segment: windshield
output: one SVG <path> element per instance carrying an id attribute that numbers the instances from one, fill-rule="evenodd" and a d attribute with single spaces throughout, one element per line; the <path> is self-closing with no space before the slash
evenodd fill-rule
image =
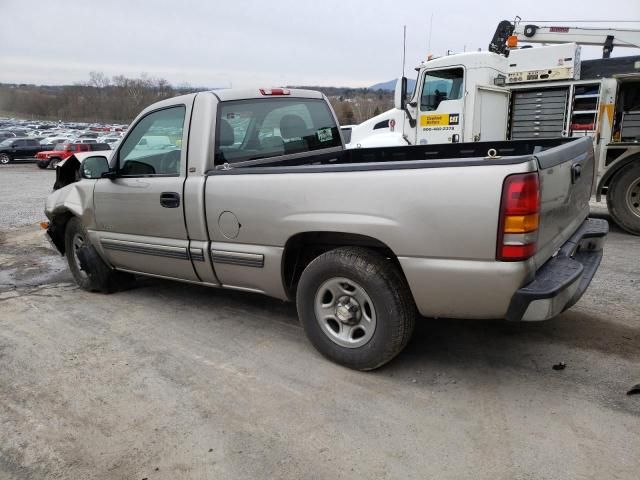
<path id="1" fill-rule="evenodd" d="M 10 139 L 3 140 L 0 144 L 1 147 L 5 147 L 10 146 L 13 141 L 13 138 L 8 138 Z"/>

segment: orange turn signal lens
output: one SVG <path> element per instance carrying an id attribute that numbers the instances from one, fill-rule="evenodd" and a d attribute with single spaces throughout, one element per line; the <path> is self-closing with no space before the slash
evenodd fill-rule
<path id="1" fill-rule="evenodd" d="M 512 215 L 504 217 L 504 233 L 525 233 L 537 230 L 539 226 L 539 214 L 531 214 L 527 215 Z"/>
<path id="2" fill-rule="evenodd" d="M 512 35 L 507 38 L 507 47 L 512 48 L 513 48 L 517 47 L 518 43 L 518 39 L 516 35 Z"/>
<path id="3" fill-rule="evenodd" d="M 45 230 L 48 229 L 49 225 L 49 222 L 47 221 L 41 221 L 43 222 L 39 222 L 39 224 L 40 228 Z"/>

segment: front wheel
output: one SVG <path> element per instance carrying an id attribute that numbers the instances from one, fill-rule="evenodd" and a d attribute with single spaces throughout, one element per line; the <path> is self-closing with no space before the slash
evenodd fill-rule
<path id="1" fill-rule="evenodd" d="M 612 180 L 607 193 L 607 204 L 610 214 L 619 226 L 630 233 L 640 236 L 640 162 L 636 162 L 623 168 L 617 172 Z"/>
<path id="2" fill-rule="evenodd" d="M 37 163 L 38 168 L 42 169 L 46 169 L 49 165 L 50 161 L 48 160 L 38 160 Z"/>
<path id="3" fill-rule="evenodd" d="M 88 291 L 97 291 L 105 293 L 110 293 L 130 284 L 134 278 L 131 274 L 115 271 L 107 266 L 90 243 L 87 233 L 79 219 L 75 216 L 67 224 L 65 232 L 65 253 L 70 270 L 79 287 Z"/>
<path id="4" fill-rule="evenodd" d="M 358 370 L 372 370 L 387 363 L 403 350 L 410 338 L 413 330 L 416 314 L 415 306 L 405 279 L 392 261 L 372 250 L 356 247 L 342 247 L 325 253 L 313 260 L 302 273 L 296 295 L 298 313 L 307 337 L 320 353 L 339 364 Z"/>
<path id="5" fill-rule="evenodd" d="M 5 165 L 9 164 L 11 162 L 11 158 L 8 154 L 4 153 L 2 154 L 0 154 L 0 164 Z"/>
<path id="6" fill-rule="evenodd" d="M 50 161 L 48 166 L 54 169 L 55 169 L 60 162 L 61 161 L 60 158 L 52 158 Z"/>

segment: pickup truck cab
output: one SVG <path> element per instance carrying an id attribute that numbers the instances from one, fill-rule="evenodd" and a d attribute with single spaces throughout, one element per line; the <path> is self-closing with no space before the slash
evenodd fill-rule
<path id="1" fill-rule="evenodd" d="M 323 94 L 307 90 L 263 89 L 204 92 L 168 99 L 150 106 L 137 117 L 111 157 L 96 155 L 67 163 L 58 169 L 57 188 L 46 201 L 49 239 L 67 259 L 76 282 L 85 290 L 111 292 L 138 274 L 222 288 L 254 292 L 296 302 L 300 320 L 310 341 L 323 355 L 350 368 L 371 370 L 391 360 L 409 341 L 416 316 L 460 318 L 504 318 L 515 322 L 551 319 L 575 303 L 586 290 L 600 262 L 608 225 L 604 220 L 587 219 L 594 164 L 592 141 L 587 138 L 484 142 L 345 150 L 335 115 Z M 169 143 L 148 140 L 159 136 L 169 138 Z"/>
<path id="2" fill-rule="evenodd" d="M 88 144 L 82 143 L 64 143 L 56 146 L 53 150 L 41 151 L 36 154 L 37 166 L 42 169 L 50 168 L 55 168 L 59 162 L 65 160 L 75 153 L 95 151 L 103 151 L 110 150 L 110 146 L 105 143 L 92 143 Z"/>

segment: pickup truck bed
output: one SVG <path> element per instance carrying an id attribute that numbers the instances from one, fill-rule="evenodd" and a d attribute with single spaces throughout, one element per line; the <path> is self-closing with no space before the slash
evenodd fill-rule
<path id="1" fill-rule="evenodd" d="M 348 150 L 307 159 L 295 159 L 273 162 L 259 160 L 218 168 L 208 172 L 205 200 L 210 235 L 219 250 L 238 249 L 238 242 L 228 242 L 215 219 L 227 210 L 242 219 L 244 238 L 260 238 L 260 243 L 277 246 L 290 245 L 301 231 L 328 232 L 337 230 L 374 239 L 389 248 L 397 258 L 408 281 L 421 314 L 431 317 L 500 318 L 506 316 L 514 285 L 520 286 L 532 279 L 536 271 L 578 228 L 588 215 L 588 202 L 593 163 L 588 142 L 559 140 L 496 142 L 451 145 L 394 147 L 379 149 Z M 496 236 L 503 179 L 511 173 L 542 171 L 541 193 L 542 199 L 537 254 L 525 262 L 496 262 Z M 288 293 L 283 285 L 270 283 L 272 272 L 257 272 L 249 279 L 239 278 L 232 272 L 222 271 L 223 283 L 246 287 L 284 299 Z M 585 173 L 571 189 L 571 165 L 585 163 Z M 276 266 L 281 262 L 278 251 L 264 251 L 265 261 L 274 254 Z M 490 158 L 486 154 L 492 147 L 499 158 Z M 236 194 L 239 183 L 246 189 L 242 195 Z M 269 211 L 279 211 L 277 218 L 272 218 Z M 466 302 L 455 301 L 463 294 Z M 251 246 L 254 253 L 261 249 Z"/>
<path id="2" fill-rule="evenodd" d="M 230 167 L 239 168 L 251 167 L 254 172 L 257 167 L 296 167 L 308 165 L 334 165 L 347 164 L 349 169 L 371 170 L 390 168 L 386 164 L 393 161 L 393 169 L 451 166 L 471 166 L 476 165 L 522 163 L 522 157 L 537 154 L 546 150 L 571 143 L 575 139 L 565 138 L 537 139 L 446 144 L 350 149 L 316 155 L 312 157 L 270 158 L 252 160 L 229 164 Z M 218 166 L 218 169 L 227 169 L 223 166 Z M 492 156 L 488 154 L 493 149 Z"/>
<path id="3" fill-rule="evenodd" d="M 579 299 L 598 266 L 607 229 L 606 223 L 587 220 L 594 167 L 592 144 L 588 138 L 498 142 L 344 150 L 332 112 L 328 117 L 321 94 L 294 90 L 286 100 L 261 92 L 206 92 L 160 102 L 141 113 L 105 169 L 95 172 L 94 157 L 82 160 L 81 181 L 60 169 L 57 183 L 64 186 L 49 197 L 46 209 L 52 241 L 67 254 L 72 272 L 83 287 L 106 290 L 108 283 L 90 275 L 99 271 L 106 280 L 111 272 L 153 276 L 260 293 L 297 302 L 301 320 L 312 343 L 329 358 L 354 368 L 369 369 L 386 362 L 407 343 L 413 323 L 413 307 L 426 317 L 505 318 L 512 320 L 543 320 L 556 315 Z M 183 140 L 170 151 L 135 150 L 156 115 L 166 131 L 170 113 L 179 118 Z M 77 260 L 68 251 L 79 235 L 83 240 Z M 279 128 L 274 127 L 273 113 L 284 109 Z M 309 107 L 307 126 L 300 120 Z M 314 115 L 322 120 L 310 128 Z"/>

